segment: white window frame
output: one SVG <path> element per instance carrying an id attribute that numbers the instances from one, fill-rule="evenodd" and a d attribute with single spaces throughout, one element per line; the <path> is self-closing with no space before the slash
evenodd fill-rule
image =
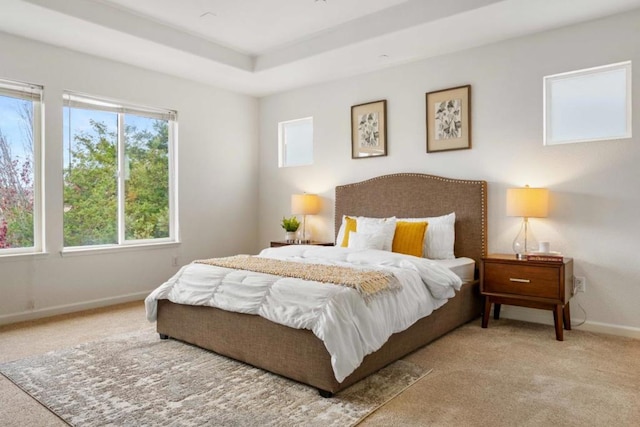
<path id="1" fill-rule="evenodd" d="M 543 77 L 543 98 L 544 112 L 543 135 L 544 145 L 554 145 L 594 141 L 625 139 L 632 137 L 632 74 L 631 61 L 627 61 L 617 63 L 557 74 Z M 624 101 L 625 105 L 625 131 L 621 134 L 612 134 L 588 138 L 558 139 L 553 139 L 553 118 L 554 108 L 560 108 L 554 102 L 552 90 L 552 85 L 560 83 L 565 80 L 585 79 L 591 76 L 601 75 L 622 69 L 625 73 L 625 78 L 626 88 Z"/>
<path id="2" fill-rule="evenodd" d="M 280 168 L 290 167 L 307 166 L 313 164 L 313 117 L 311 116 L 297 119 L 280 122 L 278 124 L 278 138 L 279 160 L 278 164 Z M 289 164 L 288 160 L 286 156 L 287 152 L 287 144 L 286 131 L 287 125 L 288 125 L 301 122 L 309 122 L 311 126 L 311 130 L 312 134 L 311 139 L 311 161 L 308 163 L 303 163 Z"/>
<path id="3" fill-rule="evenodd" d="M 42 154 L 44 149 L 43 128 L 44 130 L 43 117 L 43 112 L 44 106 L 43 102 L 44 86 L 19 81 L 7 80 L 0 80 L 0 95 L 8 96 L 33 101 L 33 107 L 33 191 L 34 201 L 33 208 L 34 240 L 34 245 L 30 247 L 16 248 L 8 248 L 0 249 L 0 256 L 8 256 L 28 254 L 42 254 L 46 249 L 44 231 L 44 221 L 43 190 L 44 192 Z"/>
<path id="4" fill-rule="evenodd" d="M 67 246 L 63 247 L 62 253 L 77 253 L 127 248 L 172 244 L 179 243 L 178 186 L 177 164 L 178 122 L 177 111 L 136 105 L 74 92 L 66 91 L 63 94 L 63 106 L 73 108 L 112 112 L 117 113 L 118 117 L 117 142 L 118 211 L 117 215 L 118 227 L 118 243 L 114 244 L 75 246 Z M 128 114 L 160 119 L 168 121 L 168 140 L 169 212 L 169 238 L 125 240 L 125 218 L 124 207 L 125 193 L 124 188 L 126 167 L 125 162 L 125 121 L 123 117 Z"/>

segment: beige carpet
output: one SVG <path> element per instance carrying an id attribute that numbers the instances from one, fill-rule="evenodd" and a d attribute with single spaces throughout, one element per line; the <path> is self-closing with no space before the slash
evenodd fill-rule
<path id="1" fill-rule="evenodd" d="M 480 320 L 466 325 L 403 359 L 419 364 L 429 363 L 433 368 L 427 385 L 419 383 L 367 419 L 366 426 L 546 426 L 640 426 L 640 340 L 591 333 L 577 330 L 565 331 L 564 342 L 555 341 L 554 327 L 510 320 L 491 320 L 488 329 L 480 329 Z"/>
<path id="2" fill-rule="evenodd" d="M 359 426 L 547 426 L 637 426 L 640 415 L 640 340 L 596 334 L 577 330 L 565 331 L 565 342 L 555 341 L 553 327 L 506 320 L 492 321 L 487 329 L 481 329 L 479 320 L 470 323 L 403 359 L 434 371 L 427 378 L 418 382 L 364 420 Z M 148 327 L 141 302 L 43 321 L 0 327 L 0 363 L 52 350 L 65 348 L 91 340 Z M 0 376 L 0 426 L 55 426 L 64 424 L 7 380 Z"/>
<path id="3" fill-rule="evenodd" d="M 1 364 L 0 372 L 61 418 L 75 426 L 129 425 L 134 426 L 212 425 L 221 426 L 351 426 L 426 375 L 428 371 L 410 362 L 398 361 L 339 393 L 331 399 L 321 398 L 315 389 L 202 349 L 172 340 L 161 340 L 151 329 L 92 342 L 68 349 Z"/>

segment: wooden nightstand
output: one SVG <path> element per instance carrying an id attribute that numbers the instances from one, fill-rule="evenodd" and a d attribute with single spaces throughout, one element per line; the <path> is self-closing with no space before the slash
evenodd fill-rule
<path id="1" fill-rule="evenodd" d="M 556 338 L 559 342 L 563 340 L 563 322 L 565 329 L 571 330 L 569 301 L 572 295 L 573 263 L 572 259 L 565 257 L 563 262 L 548 262 L 517 260 L 514 255 L 490 255 L 483 258 L 480 267 L 480 290 L 485 299 L 482 327 L 486 328 L 488 324 L 491 304 L 495 304 L 494 311 L 494 319 L 499 319 L 501 304 L 515 305 L 533 308 L 553 310 Z"/>
<path id="2" fill-rule="evenodd" d="M 302 244 L 300 243 L 289 241 L 271 241 L 270 243 L 270 247 L 279 247 L 284 246 Z M 310 245 L 323 246 L 334 246 L 334 242 L 324 242 L 312 241 L 304 244 Z"/>

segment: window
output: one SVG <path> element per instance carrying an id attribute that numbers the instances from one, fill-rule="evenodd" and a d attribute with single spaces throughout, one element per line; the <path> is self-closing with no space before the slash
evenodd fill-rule
<path id="1" fill-rule="evenodd" d="M 303 166 L 313 164 L 313 118 L 309 117 L 300 119 L 282 122 L 278 124 L 279 142 L 279 167 Z"/>
<path id="2" fill-rule="evenodd" d="M 548 76 L 544 77 L 544 144 L 550 145 L 590 141 L 631 138 L 631 61 L 620 63 Z"/>
<path id="3" fill-rule="evenodd" d="M 42 87 L 23 83 L 0 80 L 0 254 L 10 254 L 32 252 L 42 251 L 40 180 L 41 119 Z"/>
<path id="4" fill-rule="evenodd" d="M 175 180 L 173 171 L 176 124 L 176 112 L 134 106 L 72 93 L 64 93 L 64 193 L 63 234 L 65 247 L 78 247 L 102 245 L 120 245 L 177 241 L 176 206 L 174 194 Z"/>

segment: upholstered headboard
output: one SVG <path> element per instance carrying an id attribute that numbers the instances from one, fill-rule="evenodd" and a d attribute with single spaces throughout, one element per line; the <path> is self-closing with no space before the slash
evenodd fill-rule
<path id="1" fill-rule="evenodd" d="M 431 217 L 443 215 L 453 212 L 456 214 L 454 252 L 457 257 L 468 257 L 474 259 L 479 267 L 481 258 L 487 254 L 487 200 L 486 181 L 453 179 L 417 173 L 401 173 L 382 176 L 356 183 L 338 186 L 335 190 L 335 232 L 337 236 L 343 215 L 378 217 L 388 217 L 392 216 L 408 218 Z"/>

